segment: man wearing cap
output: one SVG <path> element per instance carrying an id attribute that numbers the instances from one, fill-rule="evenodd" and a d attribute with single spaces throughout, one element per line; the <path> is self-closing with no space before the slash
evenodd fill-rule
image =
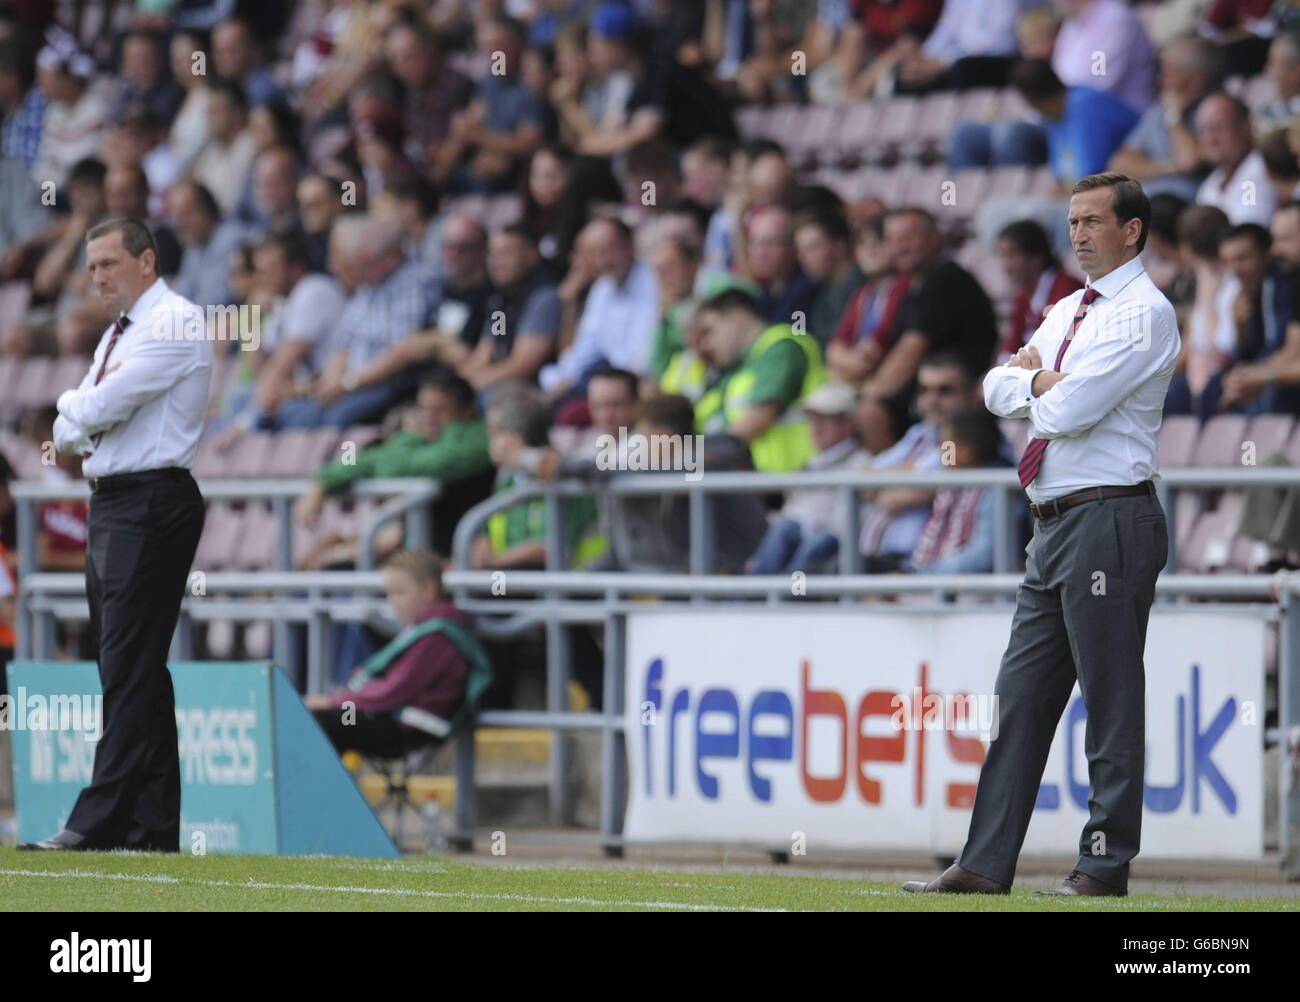
<path id="1" fill-rule="evenodd" d="M 73 164 L 98 152 L 111 118 L 111 106 L 104 94 L 91 83 L 96 64 L 89 55 L 78 50 L 75 40 L 60 28 L 52 27 L 47 35 L 48 43 L 37 55 L 38 85 L 47 102 L 40 143 L 31 174 L 37 183 L 53 182 L 58 188 L 62 187 Z"/>
<path id="2" fill-rule="evenodd" d="M 88 233 L 86 256 L 91 282 L 116 321 L 101 341 L 80 387 L 61 394 L 52 436 L 60 452 L 81 454 L 91 492 L 86 560 L 86 586 L 92 633 L 98 635 L 103 719 L 91 783 L 83 789 L 61 833 L 20 849 L 179 851 L 180 781 L 174 693 L 166 660 L 185 584 L 204 520 L 203 499 L 190 473 L 207 409 L 213 345 L 204 338 L 204 315 L 197 306 L 172 292 L 157 274 L 157 251 L 147 226 L 134 219 L 114 218 L 94 226 Z"/>
<path id="3" fill-rule="evenodd" d="M 839 490 L 824 488 L 804 488 L 790 491 L 777 519 L 773 521 L 753 557 L 749 569 L 753 574 L 773 574 L 817 570 L 839 553 L 839 535 L 845 528 L 845 500 Z M 870 467 L 871 454 L 855 438 L 854 419 L 857 403 L 855 390 L 843 383 L 827 383 L 817 388 L 803 401 L 802 408 L 807 416 L 812 442 L 817 451 L 802 468 L 807 471 L 863 470 Z"/>
<path id="4" fill-rule="evenodd" d="M 1144 787 L 1145 689 L 1144 646 L 1156 579 L 1167 559 L 1167 521 L 1153 490 L 1158 464 L 1155 436 L 1181 344 L 1173 308 L 1147 275 L 1140 259 L 1150 221 L 1150 204 L 1139 183 L 1118 172 L 1083 177 L 1072 189 L 1068 220 L 1075 255 L 1089 279 L 1087 287 L 1060 300 L 1025 346 L 1007 364 L 988 371 L 984 384 L 987 407 L 999 417 L 1029 417 L 1033 432 L 1017 470 L 1035 521 L 1009 642 L 995 684 L 1000 721 L 980 774 L 967 842 L 957 862 L 934 881 L 904 883 L 907 891 L 950 893 L 1009 893 L 1053 737 L 1077 678 L 1087 712 L 1090 816 L 1082 831 L 1076 865 L 1052 894 L 1125 896 L 1131 860 L 1139 853 Z"/>

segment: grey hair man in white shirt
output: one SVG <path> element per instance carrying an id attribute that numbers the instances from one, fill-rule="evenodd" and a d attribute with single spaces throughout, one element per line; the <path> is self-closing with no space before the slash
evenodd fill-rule
<path id="1" fill-rule="evenodd" d="M 1073 249 L 1089 281 L 1086 288 L 1059 301 L 1023 349 L 1006 364 L 991 369 L 983 381 L 987 408 L 1000 417 L 1029 418 L 1033 431 L 1018 470 L 1035 521 L 1009 642 L 997 676 L 998 730 L 981 770 L 966 844 L 957 862 L 933 882 L 908 881 L 908 891 L 951 893 L 1009 893 L 1056 728 L 1077 679 L 1087 712 L 1090 816 L 1082 832 L 1075 868 L 1050 895 L 1126 895 L 1130 861 L 1139 852 L 1144 785 L 1145 691 L 1144 650 L 1150 605 L 1168 553 L 1168 526 L 1152 485 L 1158 466 L 1155 436 L 1181 344 L 1173 308 L 1147 275 L 1140 260 L 1150 219 L 1150 204 L 1137 181 L 1113 172 L 1085 177 L 1073 187 L 1068 219 Z"/>
<path id="2" fill-rule="evenodd" d="M 174 693 L 166 659 L 185 585 L 204 521 L 203 499 L 188 469 L 194 460 L 206 410 L 213 355 L 201 308 L 170 291 L 157 274 L 157 251 L 148 228 L 138 221 L 116 218 L 97 225 L 87 235 L 86 259 L 91 282 L 116 321 L 101 340 L 80 387 L 60 395 L 53 437 L 59 451 L 80 453 L 92 491 L 85 577 L 92 633 L 97 636 L 103 719 L 91 783 L 83 789 L 61 833 L 21 849 L 179 851 L 180 781 Z"/>

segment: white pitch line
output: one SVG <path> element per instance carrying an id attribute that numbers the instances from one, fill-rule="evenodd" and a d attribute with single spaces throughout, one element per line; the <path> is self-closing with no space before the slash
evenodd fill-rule
<path id="1" fill-rule="evenodd" d="M 147 875 L 85 871 L 36 871 L 20 869 L 0 869 L 0 876 L 57 877 L 115 880 L 137 882 L 279 890 L 293 890 L 476 900 L 490 900 L 545 904 L 564 904 L 701 911 L 781 912 L 788 909 L 650 901 L 618 901 L 577 897 L 551 897 L 515 894 L 490 894 L 475 892 L 446 892 L 426 890 L 353 886 L 315 885 L 300 883 L 280 883 L 250 880 L 245 882 L 180 878 L 164 875 Z"/>

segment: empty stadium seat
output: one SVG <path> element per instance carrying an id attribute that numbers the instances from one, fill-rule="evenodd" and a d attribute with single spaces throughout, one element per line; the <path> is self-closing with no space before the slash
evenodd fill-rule
<path id="1" fill-rule="evenodd" d="M 1163 468 L 1185 467 L 1191 465 L 1193 453 L 1200 429 L 1200 421 L 1193 415 L 1172 415 L 1165 418 L 1156 436 L 1157 442 L 1159 465 Z"/>
<path id="2" fill-rule="evenodd" d="M 1241 445 L 1244 438 L 1248 419 L 1244 415 L 1220 414 L 1210 418 L 1203 426 L 1194 448 L 1192 466 L 1240 466 L 1242 456 Z"/>
<path id="3" fill-rule="evenodd" d="M 1214 510 L 1202 513 L 1182 544 L 1177 547 L 1179 567 L 1185 570 L 1196 572 L 1206 572 L 1225 569 L 1230 563 L 1234 541 L 1244 499 L 1241 492 L 1226 491 L 1218 507 Z"/>
<path id="4" fill-rule="evenodd" d="M 1244 433 L 1242 445 L 1253 443 L 1256 463 L 1260 462 L 1271 453 L 1284 450 L 1291 436 L 1295 421 L 1292 416 L 1280 414 L 1258 415 L 1250 420 Z M 1245 457 L 1244 453 L 1239 457 L 1238 462 L 1244 461 Z"/>

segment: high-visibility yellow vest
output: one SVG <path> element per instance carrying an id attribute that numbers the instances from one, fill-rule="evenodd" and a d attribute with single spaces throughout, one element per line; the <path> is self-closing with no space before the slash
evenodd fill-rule
<path id="1" fill-rule="evenodd" d="M 699 356 L 687 349 L 673 354 L 660 380 L 660 389 L 665 394 L 676 394 L 684 397 L 697 404 L 707 389 L 707 366 Z"/>
<path id="2" fill-rule="evenodd" d="M 704 434 L 723 431 L 739 420 L 752 406 L 751 398 L 756 378 L 753 363 L 774 345 L 785 340 L 794 340 L 807 355 L 808 365 L 798 398 L 760 435 L 749 444 L 755 468 L 760 471 L 783 472 L 800 470 L 815 453 L 808 422 L 798 404 L 827 379 L 819 346 L 810 335 L 795 335 L 788 323 L 768 327 L 749 349 L 736 371 L 708 391 L 696 406 L 696 430 Z"/>

